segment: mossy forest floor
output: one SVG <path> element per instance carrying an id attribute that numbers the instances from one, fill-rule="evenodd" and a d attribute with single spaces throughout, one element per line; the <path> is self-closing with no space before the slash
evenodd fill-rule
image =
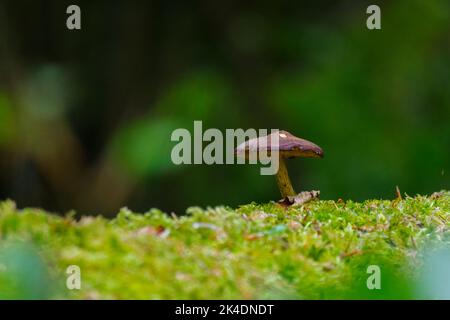
<path id="1" fill-rule="evenodd" d="M 432 264 L 428 267 L 428 261 L 442 261 L 433 259 L 433 252 L 439 252 L 450 244 L 450 192 L 441 192 L 428 196 L 419 196 L 393 200 L 370 200 L 360 203 L 349 201 L 314 201 L 297 208 L 284 208 L 275 203 L 245 205 L 236 209 L 221 207 L 203 209 L 190 207 L 184 216 L 169 215 L 155 209 L 140 215 L 123 208 L 113 220 L 86 216 L 76 220 L 71 214 L 63 217 L 35 209 L 18 210 L 12 201 L 0 203 L 0 298 L 111 299 L 262 299 L 433 298 L 433 274 L 439 274 L 440 267 Z M 79 266 L 81 273 L 81 290 L 66 289 L 66 269 L 71 265 Z M 381 289 L 368 289 L 367 282 L 372 273 L 368 267 L 375 265 L 380 271 Z"/>

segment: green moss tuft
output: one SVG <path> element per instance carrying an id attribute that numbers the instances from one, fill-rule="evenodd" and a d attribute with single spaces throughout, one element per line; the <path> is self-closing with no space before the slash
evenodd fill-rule
<path id="1" fill-rule="evenodd" d="M 2 253 L 17 242 L 29 244 L 26 250 L 34 249 L 48 270 L 48 287 L 52 289 L 51 298 L 140 299 L 217 299 L 302 298 L 311 299 L 360 298 L 416 298 L 416 284 L 420 279 L 419 271 L 426 255 L 434 248 L 450 244 L 450 192 L 443 192 L 430 196 L 419 196 L 402 200 L 369 200 L 362 203 L 351 202 L 315 201 L 298 208 L 286 209 L 274 203 L 244 205 L 237 209 L 220 207 L 204 209 L 190 207 L 184 216 L 172 216 L 155 209 L 143 214 L 136 214 L 123 208 L 114 220 L 86 216 L 77 221 L 70 215 L 63 217 L 47 213 L 38 209 L 17 209 L 12 201 L 0 203 L 0 236 L 3 241 L 0 247 L 0 283 L 10 283 L 17 279 L 19 270 L 25 275 L 33 271 L 33 265 L 28 269 L 13 270 L 2 266 Z M 82 290 L 65 290 L 65 269 L 74 263 L 82 269 Z M 380 265 L 384 281 L 381 290 L 367 290 L 367 265 Z M 0 297 L 13 297 L 18 296 L 5 293 L 0 290 Z"/>

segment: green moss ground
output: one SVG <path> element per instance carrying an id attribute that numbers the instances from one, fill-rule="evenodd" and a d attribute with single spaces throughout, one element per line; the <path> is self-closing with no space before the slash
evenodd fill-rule
<path id="1" fill-rule="evenodd" d="M 440 192 L 428 197 L 420 196 L 391 201 L 371 200 L 360 203 L 349 201 L 315 201 L 298 208 L 285 209 L 276 204 L 249 204 L 236 209 L 222 207 L 203 209 L 190 207 L 184 216 L 168 215 L 155 209 L 143 214 L 136 214 L 123 208 L 113 220 L 100 217 L 84 217 L 75 220 L 72 214 L 62 217 L 36 209 L 17 210 L 13 201 L 0 203 L 0 297 L 7 298 L 21 297 L 28 298 L 159 299 L 259 299 L 264 298 L 287 299 L 386 298 L 410 298 L 427 297 L 416 288 L 422 276 L 420 272 L 425 257 L 436 248 L 442 248 L 450 243 L 450 192 Z M 65 288 L 66 268 L 70 265 L 78 265 L 81 269 L 82 289 L 70 291 Z M 366 285 L 368 265 L 381 266 L 382 290 L 368 290 Z"/>

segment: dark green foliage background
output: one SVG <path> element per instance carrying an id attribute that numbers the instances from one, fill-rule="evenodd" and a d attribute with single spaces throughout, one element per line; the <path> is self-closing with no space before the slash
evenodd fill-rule
<path id="1" fill-rule="evenodd" d="M 186 207 L 224 204 L 234 206 L 252 201 L 263 202 L 279 198 L 273 177 L 261 177 L 257 166 L 174 166 L 170 160 L 170 133 L 181 126 L 192 130 L 193 120 L 202 120 L 205 128 L 281 128 L 313 141 L 323 147 L 327 156 L 322 160 L 294 160 L 289 162 L 293 183 L 298 190 L 321 189 L 323 199 L 362 199 L 392 197 L 396 185 L 410 195 L 449 188 L 450 146 L 450 3 L 445 0 L 417 0 L 377 1 L 382 9 L 382 30 L 370 31 L 365 26 L 369 1 L 264 1 L 252 5 L 234 1 L 219 2 L 155 1 L 75 1 L 82 9 L 82 31 L 68 31 L 65 26 L 67 1 L 7 1 L 0 2 L 0 198 L 13 198 L 20 206 L 40 206 L 50 210 L 113 214 L 124 205 L 141 212 L 153 207 L 183 213 Z"/>

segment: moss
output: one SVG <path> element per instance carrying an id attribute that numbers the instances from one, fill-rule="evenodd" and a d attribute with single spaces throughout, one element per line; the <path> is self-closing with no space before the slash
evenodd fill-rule
<path id="1" fill-rule="evenodd" d="M 284 208 L 274 203 L 245 205 L 236 209 L 221 207 L 203 209 L 190 207 L 184 216 L 167 215 L 155 208 L 144 214 L 133 213 L 127 209 L 122 209 L 114 220 L 85 216 L 77 220 L 70 214 L 64 217 L 48 213 L 38 209 L 17 209 L 12 201 L 0 203 L 0 222 L 1 252 L 7 250 L 15 242 L 25 243 L 37 253 L 48 270 L 47 285 L 52 288 L 50 298 L 141 299 L 222 299 L 297 298 L 316 299 L 355 298 L 414 298 L 414 287 L 425 252 L 432 248 L 450 243 L 450 192 L 442 192 L 431 196 L 409 197 L 403 200 L 370 200 L 360 203 L 349 201 L 315 201 L 298 208 Z M 368 265 L 380 265 L 384 279 L 382 290 L 374 291 L 368 290 L 366 284 Z M 82 289 L 69 291 L 65 289 L 66 267 L 74 264 L 81 268 Z M 7 283 L 18 277 L 16 272 L 10 268 L 0 268 L 0 282 Z M 23 273 L 31 272 L 35 264 Z"/>

